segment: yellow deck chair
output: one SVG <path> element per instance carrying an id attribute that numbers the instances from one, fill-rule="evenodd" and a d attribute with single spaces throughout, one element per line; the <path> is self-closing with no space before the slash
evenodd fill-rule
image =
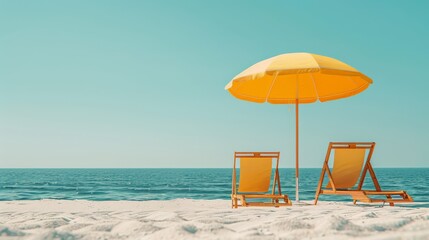
<path id="1" fill-rule="evenodd" d="M 353 199 L 354 205 L 358 201 L 369 203 L 383 203 L 388 202 L 392 207 L 394 203 L 407 202 L 411 202 L 414 200 L 405 191 L 387 190 L 382 191 L 370 161 L 374 150 L 375 144 L 374 142 L 331 142 L 329 144 L 321 175 L 316 192 L 315 199 L 315 203 L 316 205 L 320 194 L 343 195 L 350 195 Z M 365 178 L 368 171 L 374 184 L 375 190 L 363 190 L 362 188 Z M 334 150 L 334 162 L 332 172 L 331 171 L 328 164 L 332 150 Z M 322 188 L 325 175 L 327 172 L 329 181 L 325 188 Z M 377 198 L 371 198 L 371 196 L 378 196 L 383 196 L 383 199 Z M 354 188 L 357 182 L 358 183 L 356 188 Z M 365 162 L 365 158 L 367 154 L 367 158 Z M 368 154 L 365 153 L 369 150 Z"/>
<path id="2" fill-rule="evenodd" d="M 272 206 L 276 207 L 283 206 L 288 206 L 293 205 L 287 195 L 282 195 L 278 168 L 280 152 L 235 152 L 234 157 L 232 184 L 232 192 L 231 196 L 233 208 L 238 208 L 238 206 Z M 273 159 L 277 160 L 276 161 L 271 194 L 268 192 L 270 187 L 273 164 Z M 238 160 L 240 163 L 240 173 L 238 187 L 237 191 L 237 176 L 236 165 Z M 270 202 L 247 202 L 249 198 L 256 199 L 270 199 Z M 279 201 L 283 199 L 283 203 Z"/>

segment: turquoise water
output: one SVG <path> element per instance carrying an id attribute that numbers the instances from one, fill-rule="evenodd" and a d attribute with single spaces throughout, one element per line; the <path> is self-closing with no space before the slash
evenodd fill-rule
<path id="1" fill-rule="evenodd" d="M 229 199 L 231 191 L 231 169 L 0 169 L 0 200 L 58 199 L 116 200 L 160 200 L 180 198 L 203 199 Z M 387 190 L 404 189 L 418 202 L 429 203 L 429 168 L 418 168 L 414 169 L 374 169 L 382 188 Z M 318 180 L 320 176 L 320 169 L 300 169 L 300 200 L 313 200 Z M 294 199 L 295 189 L 294 169 L 280 169 L 282 191 Z M 321 196 L 321 200 L 349 201 L 350 197 Z M 364 186 L 368 188 L 372 187 L 370 178 L 367 178 Z"/>

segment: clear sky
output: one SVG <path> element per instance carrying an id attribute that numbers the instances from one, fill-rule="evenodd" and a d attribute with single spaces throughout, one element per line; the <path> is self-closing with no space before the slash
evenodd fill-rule
<path id="1" fill-rule="evenodd" d="M 429 29 L 428 1 L 234 1 L 104 1 L 0 1 L 0 167 L 231 167 L 233 151 L 282 151 L 281 167 L 294 167 L 294 108 L 287 105 L 258 104 L 236 100 L 223 87 L 237 74 L 254 63 L 279 54 L 291 52 L 309 52 L 337 58 L 360 70 L 374 80 L 374 84 L 361 94 L 342 100 L 300 106 L 301 167 L 321 167 L 328 141 L 377 141 L 373 163 L 375 167 L 429 167 L 429 99 L 428 57 Z"/>

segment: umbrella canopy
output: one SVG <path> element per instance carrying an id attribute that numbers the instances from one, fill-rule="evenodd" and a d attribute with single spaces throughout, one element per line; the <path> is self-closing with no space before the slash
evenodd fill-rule
<path id="1" fill-rule="evenodd" d="M 329 101 L 349 97 L 357 94 L 365 90 L 372 82 L 372 80 L 354 68 L 338 60 L 329 57 L 308 53 L 290 53 L 276 56 L 262 61 L 250 67 L 232 79 L 225 87 L 233 96 L 239 99 L 258 103 L 262 103 L 266 102 L 274 104 L 296 104 L 296 200 L 299 201 L 299 180 L 298 121 L 298 104 Z"/>

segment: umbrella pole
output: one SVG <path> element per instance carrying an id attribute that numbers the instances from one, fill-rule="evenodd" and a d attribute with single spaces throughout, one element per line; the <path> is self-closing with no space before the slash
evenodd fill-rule
<path id="1" fill-rule="evenodd" d="M 295 170 L 296 178 L 296 202 L 299 202 L 299 136 L 299 127 L 298 123 L 299 117 L 299 103 L 297 98 L 295 104 L 296 123 L 296 172 Z"/>

